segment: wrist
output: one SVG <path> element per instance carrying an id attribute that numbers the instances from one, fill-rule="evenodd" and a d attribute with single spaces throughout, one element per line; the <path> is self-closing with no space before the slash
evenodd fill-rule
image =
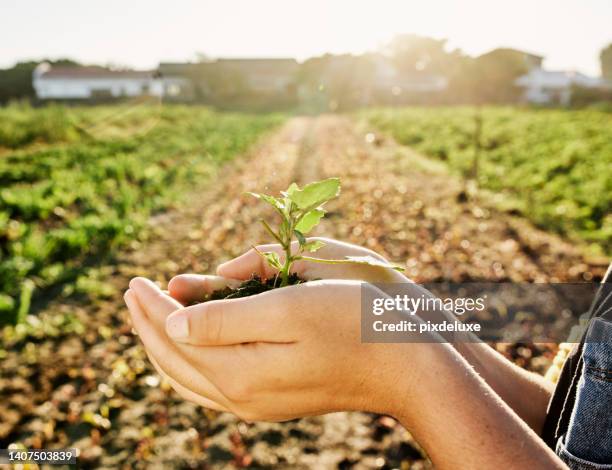
<path id="1" fill-rule="evenodd" d="M 364 411 L 387 415 L 391 416 L 408 428 L 422 412 L 421 407 L 429 405 L 428 392 L 435 386 L 431 382 L 436 380 L 438 373 L 434 370 L 443 368 L 436 365 L 443 360 L 448 363 L 450 347 L 446 344 L 440 343 L 382 343 L 372 345 L 370 350 L 366 353 L 371 360 L 364 372 L 368 375 L 359 378 L 356 386 L 362 393 L 348 393 L 351 395 L 347 410 Z"/>

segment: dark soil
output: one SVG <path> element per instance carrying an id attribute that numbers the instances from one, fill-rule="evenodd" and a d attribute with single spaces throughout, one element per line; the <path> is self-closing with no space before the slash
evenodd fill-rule
<path id="1" fill-rule="evenodd" d="M 205 301 L 241 298 L 255 295 L 277 288 L 281 288 L 281 277 L 276 277 L 263 280 L 258 276 L 254 275 L 251 279 L 245 281 L 236 288 L 233 289 L 228 287 L 227 288 L 214 291 Z M 306 281 L 295 274 L 291 273 L 288 279 L 288 285 L 297 285 Z"/>

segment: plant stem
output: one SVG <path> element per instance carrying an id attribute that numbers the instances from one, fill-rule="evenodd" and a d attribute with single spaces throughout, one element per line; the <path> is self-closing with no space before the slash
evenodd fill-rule
<path id="1" fill-rule="evenodd" d="M 289 272 L 292 262 L 291 243 L 290 242 L 283 246 L 285 253 L 285 260 L 284 265 L 281 271 L 281 283 L 280 287 L 284 287 L 288 285 L 289 281 Z"/>
<path id="2" fill-rule="evenodd" d="M 292 250 L 291 247 L 294 230 L 295 222 L 290 219 L 289 227 L 285 239 L 285 243 L 283 244 L 283 248 L 285 252 L 285 260 L 283 268 L 281 274 L 281 287 L 288 286 L 289 282 L 289 275 L 291 266 L 293 262 Z"/>

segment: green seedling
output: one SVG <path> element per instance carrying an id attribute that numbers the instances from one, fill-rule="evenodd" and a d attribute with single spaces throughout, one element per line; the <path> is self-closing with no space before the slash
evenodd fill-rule
<path id="1" fill-rule="evenodd" d="M 396 266 L 390 265 L 368 256 L 362 257 L 348 257 L 344 259 L 320 259 L 307 254 L 315 252 L 325 245 L 319 240 L 307 240 L 306 236 L 322 219 L 326 212 L 323 206 L 340 195 L 340 178 L 330 178 L 325 180 L 311 183 L 301 188 L 293 182 L 286 191 L 281 192 L 281 197 L 276 197 L 264 194 L 254 193 L 249 194 L 271 205 L 280 217 L 280 224 L 275 229 L 263 219 L 261 221 L 266 230 L 280 245 L 284 253 L 284 258 L 282 262 L 278 253 L 257 251 L 267 262 L 271 267 L 278 271 L 281 280 L 280 287 L 288 286 L 292 264 L 299 260 L 330 264 L 364 264 L 399 270 L 404 270 Z M 297 241 L 297 249 L 292 248 L 292 241 Z"/>

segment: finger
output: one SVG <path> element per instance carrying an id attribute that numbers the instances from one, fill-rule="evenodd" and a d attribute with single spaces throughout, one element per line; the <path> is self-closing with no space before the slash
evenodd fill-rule
<path id="1" fill-rule="evenodd" d="M 178 342 L 196 345 L 229 345 L 253 342 L 292 342 L 295 336 L 292 325 L 291 314 L 295 306 L 291 304 L 291 295 L 294 291 L 294 287 L 288 287 L 281 290 L 274 290 L 246 298 L 212 301 L 184 308 L 174 312 L 166 319 L 166 331 L 169 337 Z"/>
<path id="2" fill-rule="evenodd" d="M 148 319 L 144 310 L 140 305 L 134 291 L 128 290 L 124 297 L 130 311 L 134 327 L 148 352 L 154 356 L 161 370 L 185 388 L 227 407 L 227 400 L 212 383 L 195 369 L 182 357 L 173 343 L 168 341 L 160 333 Z"/>
<path id="3" fill-rule="evenodd" d="M 228 278 L 246 280 L 255 275 L 265 278 L 270 278 L 278 272 L 269 265 L 257 251 L 264 252 L 273 252 L 279 254 L 281 261 L 284 257 L 284 252 L 279 244 L 259 245 L 256 250 L 252 249 L 240 256 L 218 266 L 216 274 Z M 324 243 L 323 247 L 317 251 L 316 257 L 326 259 L 343 259 L 347 256 L 361 256 L 365 254 L 381 261 L 387 262 L 385 258 L 374 252 L 351 244 L 320 237 L 309 237 L 308 241 L 318 240 Z M 300 260 L 292 264 L 291 271 L 306 279 L 312 279 L 321 277 L 342 279 L 347 274 L 346 265 L 326 265 Z M 367 279 L 373 277 L 373 273 L 379 277 L 384 268 L 368 266 L 355 266 L 351 267 L 352 275 L 356 278 L 361 279 L 357 276 L 363 275 Z M 292 252 L 297 250 L 298 242 L 292 242 Z M 393 281 L 397 276 L 391 276 Z"/>
<path id="4" fill-rule="evenodd" d="M 251 249 L 242 255 L 219 265 L 216 272 L 220 276 L 233 279 L 246 280 L 255 275 L 265 279 L 269 278 L 275 275 L 277 271 L 269 265 L 257 251 L 264 252 L 273 252 L 283 256 L 284 253 L 279 244 L 272 244 L 268 245 L 258 245 L 257 250 Z"/>
<path id="5" fill-rule="evenodd" d="M 220 276 L 189 274 L 182 274 L 172 278 L 168 285 L 168 289 L 170 296 L 177 300 L 183 305 L 187 305 L 205 300 L 206 296 L 215 291 L 229 287 L 234 288 L 238 286 L 239 282 L 234 279 L 228 279 Z"/>
<path id="6" fill-rule="evenodd" d="M 161 291 L 157 285 L 148 279 L 140 277 L 130 280 L 130 288 L 137 297 L 139 305 L 144 309 L 147 316 L 154 324 L 155 326 L 163 332 L 165 327 L 165 322 L 168 315 L 172 312 L 183 307 L 178 301 Z"/>
<path id="7" fill-rule="evenodd" d="M 172 345 L 179 359 L 194 370 L 194 374 L 202 376 L 207 388 L 212 387 L 218 391 L 214 384 L 214 380 L 218 379 L 218 376 L 211 376 L 211 371 L 208 367 L 208 362 L 198 362 L 195 368 L 193 361 L 186 359 L 185 353 L 187 348 L 192 348 L 190 357 L 198 357 L 202 355 L 202 351 L 187 344 L 178 344 L 169 340 L 166 331 L 166 321 L 168 314 L 177 311 L 176 307 L 178 303 L 159 290 L 155 284 L 145 278 L 136 278 L 129 284 L 135 287 L 129 290 L 134 296 L 136 305 L 150 324 L 153 333 L 159 337 L 159 341 L 167 345 Z M 162 345 L 157 351 L 149 350 L 158 358 L 158 362 L 164 367 L 166 356 L 166 351 Z M 173 368 L 166 368 L 166 374 L 174 377 L 175 373 Z M 210 357 L 214 352 L 208 349 L 205 354 Z M 223 361 L 226 357 L 225 351 L 219 356 Z M 176 379 L 187 388 L 191 388 L 188 384 Z M 143 305 L 142 298 L 147 302 L 147 308 Z M 136 292 L 137 288 L 140 293 L 140 298 Z M 222 370 L 218 366 L 215 371 Z"/>
<path id="8" fill-rule="evenodd" d="M 160 376 L 169 383 L 172 388 L 184 399 L 195 403 L 201 406 L 218 411 L 229 411 L 228 409 L 219 404 L 184 387 L 165 373 L 152 354 L 145 347 L 145 351 L 150 361 Z"/>

